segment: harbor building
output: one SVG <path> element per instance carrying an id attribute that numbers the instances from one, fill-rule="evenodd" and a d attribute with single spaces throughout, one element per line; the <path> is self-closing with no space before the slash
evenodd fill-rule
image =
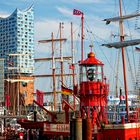
<path id="1" fill-rule="evenodd" d="M 33 6 L 32 6 L 25 10 L 16 9 L 10 16 L 6 17 L 0 17 L 0 58 L 4 59 L 4 63 L 5 89 L 5 97 L 10 97 L 4 100 L 10 100 L 7 102 L 10 102 L 7 108 L 13 108 L 14 112 L 19 111 L 16 106 L 20 104 L 21 103 L 20 98 L 21 95 L 23 95 L 24 99 L 29 99 L 26 101 L 27 100 L 24 101 L 25 105 L 32 104 L 33 100 L 34 84 L 34 77 L 33 79 L 32 75 L 34 72 L 34 10 Z"/>
<path id="2" fill-rule="evenodd" d="M 5 65 L 6 73 L 8 73 L 9 72 L 7 68 L 10 64 L 18 68 L 13 71 L 15 72 L 27 74 L 31 74 L 33 73 L 34 63 L 34 16 L 33 7 L 30 7 L 30 8 L 24 11 L 17 9 L 8 17 L 4 18 L 0 18 L 0 57 L 5 59 Z M 9 54 L 20 54 L 18 55 L 11 55 Z"/>

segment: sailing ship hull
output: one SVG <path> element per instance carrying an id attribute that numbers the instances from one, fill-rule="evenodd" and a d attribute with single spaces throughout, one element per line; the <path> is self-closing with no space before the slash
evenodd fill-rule
<path id="1" fill-rule="evenodd" d="M 140 138 L 140 123 L 128 123 L 124 124 L 111 124 L 105 125 L 105 128 L 100 131 L 102 132 L 99 132 L 95 133 L 93 137 L 94 137 L 94 140 L 139 140 Z"/>

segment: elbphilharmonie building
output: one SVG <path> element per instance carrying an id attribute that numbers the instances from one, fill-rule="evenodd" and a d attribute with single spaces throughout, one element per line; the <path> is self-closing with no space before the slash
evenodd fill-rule
<path id="1" fill-rule="evenodd" d="M 7 73 L 10 71 L 6 68 L 8 67 L 15 71 L 14 72 L 14 73 L 17 72 L 17 73 L 28 74 L 26 75 L 33 73 L 34 69 L 34 15 L 33 6 L 31 6 L 31 7 L 23 11 L 17 9 L 9 16 L 4 18 L 0 17 L 0 58 L 4 58 L 4 61 L 5 73 Z"/>

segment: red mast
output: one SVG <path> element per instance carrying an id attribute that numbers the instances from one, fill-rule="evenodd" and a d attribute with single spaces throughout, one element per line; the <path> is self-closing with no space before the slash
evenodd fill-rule
<path id="1" fill-rule="evenodd" d="M 127 85 L 126 72 L 126 67 L 125 52 L 124 47 L 122 47 L 121 51 L 122 49 L 122 56 L 123 68 L 124 82 L 125 95 L 126 101 L 126 111 L 128 119 L 129 122 L 129 115 L 128 100 L 128 89 Z M 121 20 L 119 21 L 120 29 L 120 41 L 123 42 L 124 40 L 124 34 L 123 21 Z M 122 17 L 122 2 L 123 1 L 119 0 L 120 6 L 120 17 Z"/>
<path id="2" fill-rule="evenodd" d="M 81 21 L 82 25 L 81 26 L 81 61 L 85 60 L 84 59 L 84 14 L 82 12 Z"/>
<path id="3" fill-rule="evenodd" d="M 74 9 L 73 11 L 73 15 L 80 16 L 81 16 L 81 61 L 83 61 L 84 57 L 84 13 L 79 10 Z"/>

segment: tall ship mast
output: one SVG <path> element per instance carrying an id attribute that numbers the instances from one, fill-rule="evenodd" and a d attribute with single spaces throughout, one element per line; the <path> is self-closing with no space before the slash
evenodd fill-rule
<path id="1" fill-rule="evenodd" d="M 126 102 L 126 106 L 127 118 L 129 122 L 129 115 L 128 100 L 128 87 L 127 82 L 126 67 L 125 51 L 125 47 L 130 46 L 131 44 L 131 46 L 140 44 L 140 39 L 131 40 L 127 41 L 125 41 L 124 36 L 125 38 L 124 34 L 124 30 L 123 21 L 124 20 L 132 18 L 139 16 L 140 16 L 139 12 L 138 14 L 127 15 L 125 16 L 122 15 L 122 0 L 119 0 L 120 13 L 120 17 L 111 18 L 107 19 L 104 19 L 104 22 L 105 20 L 108 25 L 111 22 L 117 22 L 117 21 L 119 22 L 120 32 L 120 42 L 111 43 L 107 44 L 103 44 L 103 46 L 106 46 L 110 48 L 114 47 L 118 49 L 119 48 L 121 48 L 122 54 L 122 58 L 123 70 L 124 82 L 125 96 Z"/>

